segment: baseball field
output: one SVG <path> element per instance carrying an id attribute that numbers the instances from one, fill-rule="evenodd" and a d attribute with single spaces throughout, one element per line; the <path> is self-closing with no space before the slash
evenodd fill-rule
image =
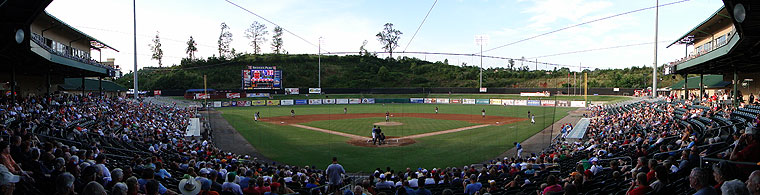
<path id="1" fill-rule="evenodd" d="M 568 111 L 578 108 L 520 106 L 435 104 L 358 104 L 354 105 L 313 105 L 217 108 L 225 119 L 260 153 L 273 160 L 287 164 L 303 166 L 308 165 L 322 167 L 330 163 L 331 156 L 338 157 L 348 172 L 369 172 L 377 168 L 391 167 L 396 170 L 404 169 L 411 166 L 421 166 L 427 168 L 470 165 L 492 159 L 513 147 L 513 142 L 520 142 L 540 131 L 567 115 Z M 372 144 L 371 131 L 375 125 L 381 128 L 387 143 L 380 145 Z M 254 112 L 260 112 L 260 120 L 254 121 Z M 531 122 L 528 112 L 535 116 L 535 123 Z M 389 112 L 389 121 L 385 120 L 386 112 Z M 486 112 L 485 118 L 481 115 L 484 108 Z M 291 109 L 296 115 L 291 117 Z M 436 106 L 439 111 L 435 113 Z"/>

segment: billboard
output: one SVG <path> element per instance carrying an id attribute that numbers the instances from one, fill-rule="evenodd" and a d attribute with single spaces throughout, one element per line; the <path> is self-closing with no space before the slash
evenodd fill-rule
<path id="1" fill-rule="evenodd" d="M 272 106 L 276 105 L 280 105 L 280 100 L 267 100 L 266 103 L 266 105 Z"/>
<path id="2" fill-rule="evenodd" d="M 348 104 L 349 102 L 349 100 L 347 99 L 336 99 L 336 104 Z"/>
<path id="3" fill-rule="evenodd" d="M 362 100 L 362 104 L 373 104 L 375 103 L 375 99 L 373 98 L 363 98 Z"/>
<path id="4" fill-rule="evenodd" d="M 475 104 L 490 104 L 490 99 L 476 99 L 475 102 Z"/>
<path id="5" fill-rule="evenodd" d="M 214 101 L 213 103 L 213 107 L 219 108 L 217 107 L 222 107 L 222 102 L 220 101 Z"/>
<path id="6" fill-rule="evenodd" d="M 361 103 L 361 99 L 348 99 L 348 103 L 351 104 L 359 104 Z"/>
<path id="7" fill-rule="evenodd" d="M 240 106 L 251 106 L 251 101 L 238 101 L 237 105 Z"/>
<path id="8" fill-rule="evenodd" d="M 310 88 L 308 89 L 310 94 L 321 94 L 321 88 Z"/>
<path id="9" fill-rule="evenodd" d="M 570 104 L 571 107 L 585 107 L 586 105 L 585 106 L 585 101 L 571 101 Z"/>
<path id="10" fill-rule="evenodd" d="M 461 104 L 461 102 L 462 104 L 461 99 L 450 99 L 450 103 L 453 104 Z"/>
<path id="11" fill-rule="evenodd" d="M 154 90 L 153 95 L 156 96 L 161 96 L 161 92 L 163 91 L 160 90 Z M 139 80 L 138 81 L 139 83 Z"/>
<path id="12" fill-rule="evenodd" d="M 410 103 L 424 103 L 424 98 L 410 98 Z"/>
<path id="13" fill-rule="evenodd" d="M 246 93 L 246 97 L 268 97 L 271 95 L 268 93 Z"/>
<path id="14" fill-rule="evenodd" d="M 476 102 L 476 100 L 474 99 L 462 99 L 462 104 L 475 104 Z"/>
<path id="15" fill-rule="evenodd" d="M 527 105 L 530 106 L 539 106 L 541 105 L 541 101 L 539 100 L 527 100 Z"/>
<path id="16" fill-rule="evenodd" d="M 424 103 L 428 104 L 433 103 L 434 103 L 436 102 L 435 98 L 424 98 Z"/>
<path id="17" fill-rule="evenodd" d="M 310 99 L 308 100 L 310 105 L 319 105 L 323 104 L 323 103 L 322 99 Z"/>
<path id="18" fill-rule="evenodd" d="M 519 105 L 523 106 L 527 105 L 527 100 L 514 100 L 514 104 L 512 105 Z"/>
<path id="19" fill-rule="evenodd" d="M 555 106 L 556 104 L 557 103 L 553 100 L 541 100 L 541 105 L 544 106 Z"/>
<path id="20" fill-rule="evenodd" d="M 323 104 L 335 104 L 336 102 L 336 100 L 334 99 L 323 99 Z"/>
<path id="21" fill-rule="evenodd" d="M 297 105 L 306 105 L 308 104 L 308 100 L 306 99 L 297 99 L 299 100 L 294 100 L 296 106 Z"/>
<path id="22" fill-rule="evenodd" d="M 436 98 L 436 103 L 439 104 L 447 104 L 449 103 L 449 99 L 447 98 L 438 98 L 437 100 Z"/>
<path id="23" fill-rule="evenodd" d="M 514 105 L 514 100 L 504 99 L 502 99 L 502 105 Z"/>
<path id="24" fill-rule="evenodd" d="M 251 106 L 263 106 L 267 105 L 267 101 L 265 100 L 252 100 L 250 103 Z"/>
<path id="25" fill-rule="evenodd" d="M 300 94 L 300 92 L 299 88 L 285 88 L 285 93 L 288 94 L 296 95 Z"/>
<path id="26" fill-rule="evenodd" d="M 240 93 L 226 93 L 226 98 L 229 99 L 233 99 L 240 98 Z"/>
<path id="27" fill-rule="evenodd" d="M 502 104 L 502 100 L 500 99 L 490 99 L 490 104 L 495 105 L 500 105 Z"/>
<path id="28" fill-rule="evenodd" d="M 242 89 L 246 90 L 259 89 L 281 89 L 282 70 L 277 70 L 275 66 L 263 66 L 259 67 L 249 66 L 248 69 L 242 69 Z"/>
<path id="29" fill-rule="evenodd" d="M 280 105 L 294 105 L 294 100 L 280 100 Z"/>
<path id="30" fill-rule="evenodd" d="M 542 91 L 544 92 L 522 92 L 521 91 L 520 96 L 537 97 L 549 97 L 550 95 L 551 94 L 547 91 Z"/>

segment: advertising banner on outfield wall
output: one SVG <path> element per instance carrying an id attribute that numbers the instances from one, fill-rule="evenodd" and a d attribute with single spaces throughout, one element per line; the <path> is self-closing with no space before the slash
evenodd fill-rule
<path id="1" fill-rule="evenodd" d="M 335 101 L 335 99 L 323 99 L 323 104 L 333 104 L 337 103 Z"/>
<path id="2" fill-rule="evenodd" d="M 280 105 L 294 105 L 294 100 L 280 100 Z"/>
<path id="3" fill-rule="evenodd" d="M 309 99 L 308 101 L 310 105 L 321 105 L 323 103 L 322 99 Z"/>
<path id="4" fill-rule="evenodd" d="M 569 101 L 557 101 L 557 106 L 562 107 L 569 107 L 570 105 Z"/>
<path id="5" fill-rule="evenodd" d="M 281 105 L 280 104 L 280 100 L 267 100 L 266 103 L 266 105 L 271 106 Z"/>
<path id="6" fill-rule="evenodd" d="M 363 98 L 362 100 L 362 104 L 373 104 L 375 103 L 375 99 L 373 98 Z"/>
<path id="7" fill-rule="evenodd" d="M 527 105 L 530 106 L 540 106 L 541 104 L 540 100 L 527 100 Z"/>
<path id="8" fill-rule="evenodd" d="M 299 88 L 285 88 L 285 93 L 287 94 L 296 95 L 300 94 L 300 92 Z"/>
<path id="9" fill-rule="evenodd" d="M 424 103 L 427 104 L 435 103 L 436 100 L 433 98 L 424 98 Z"/>
<path id="10" fill-rule="evenodd" d="M 240 106 L 251 106 L 251 101 L 238 101 L 237 105 Z"/>
<path id="11" fill-rule="evenodd" d="M 556 104 L 555 100 L 541 100 L 541 105 L 544 106 L 555 106 Z"/>
<path id="12" fill-rule="evenodd" d="M 230 102 L 226 101 L 224 101 L 221 103 L 221 107 L 229 107 L 230 106 Z"/>
<path id="13" fill-rule="evenodd" d="M 570 104 L 571 107 L 585 107 L 585 101 L 571 101 Z"/>
<path id="14" fill-rule="evenodd" d="M 246 93 L 246 97 L 268 97 L 271 95 L 268 93 Z"/>
<path id="15" fill-rule="evenodd" d="M 462 99 L 462 104 L 475 104 L 476 102 L 476 100 L 474 99 Z"/>
<path id="16" fill-rule="evenodd" d="M 240 93 L 226 93 L 226 98 L 231 99 L 240 98 Z"/>
<path id="17" fill-rule="evenodd" d="M 321 88 L 309 88 L 309 93 L 312 94 L 321 94 L 322 90 L 321 92 Z"/>
<path id="18" fill-rule="evenodd" d="M 336 99 L 336 104 L 348 104 L 349 102 L 349 100 L 347 99 Z"/>
<path id="19" fill-rule="evenodd" d="M 502 100 L 500 99 L 490 99 L 490 104 L 495 105 L 500 105 L 502 104 Z"/>
<path id="20" fill-rule="evenodd" d="M 514 100 L 504 99 L 500 100 L 502 101 L 502 105 L 514 105 Z"/>
<path id="21" fill-rule="evenodd" d="M 460 104 L 462 103 L 461 99 L 450 99 L 449 103 L 450 102 L 452 104 Z"/>
<path id="22" fill-rule="evenodd" d="M 447 104 L 449 103 L 449 99 L 447 98 L 437 98 L 436 101 L 436 103 L 441 104 Z"/>
<path id="23" fill-rule="evenodd" d="M 475 104 L 490 104 L 490 99 L 476 99 Z"/>
<path id="24" fill-rule="evenodd" d="M 512 105 L 526 106 L 527 104 L 527 100 L 514 100 L 514 104 Z"/>
<path id="25" fill-rule="evenodd" d="M 213 107 L 219 108 L 217 107 L 222 107 L 222 102 L 220 101 L 214 101 L 213 103 Z"/>
<path id="26" fill-rule="evenodd" d="M 251 102 L 250 100 L 250 105 L 253 106 L 263 106 L 267 105 L 267 100 L 252 100 Z"/>
<path id="27" fill-rule="evenodd" d="M 230 106 L 232 107 L 236 107 L 238 102 L 236 101 L 230 101 Z"/>
<path id="28" fill-rule="evenodd" d="M 361 99 L 347 99 L 350 101 L 347 103 L 352 104 L 359 104 L 361 103 Z"/>
<path id="29" fill-rule="evenodd" d="M 424 103 L 424 98 L 410 98 L 410 103 Z"/>
<path id="30" fill-rule="evenodd" d="M 297 105 L 306 105 L 308 104 L 308 100 L 306 99 L 296 99 L 298 100 L 294 100 L 294 104 Z"/>

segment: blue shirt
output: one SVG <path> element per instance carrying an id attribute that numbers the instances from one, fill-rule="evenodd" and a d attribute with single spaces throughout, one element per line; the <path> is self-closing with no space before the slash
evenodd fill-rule
<path id="1" fill-rule="evenodd" d="M 249 181 L 250 183 L 251 178 L 247 177 L 242 177 L 239 184 L 242 189 L 243 187 L 243 189 L 248 187 L 249 185 Z"/>
<path id="2" fill-rule="evenodd" d="M 522 147 L 520 143 L 518 143 L 517 142 L 516 147 L 518 150 L 521 149 L 522 149 Z"/>
<path id="3" fill-rule="evenodd" d="M 341 165 L 336 163 L 334 163 L 329 165 L 326 171 L 328 178 L 329 184 L 333 185 L 337 185 L 342 183 L 342 178 L 341 174 L 345 173 L 345 171 Z"/>
<path id="4" fill-rule="evenodd" d="M 427 189 L 422 188 L 420 189 L 419 189 L 415 191 L 416 195 L 432 195 L 431 191 Z"/>
<path id="5" fill-rule="evenodd" d="M 472 183 L 467 185 L 464 193 L 471 195 L 479 191 L 482 186 L 483 185 L 479 182 L 475 182 L 477 183 Z"/>

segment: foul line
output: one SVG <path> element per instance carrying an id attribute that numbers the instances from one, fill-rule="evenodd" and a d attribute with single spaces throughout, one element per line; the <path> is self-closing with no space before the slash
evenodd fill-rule
<path id="1" fill-rule="evenodd" d="M 492 126 L 489 124 L 483 124 L 453 129 L 441 131 L 419 134 L 407 136 L 396 138 L 397 139 L 413 139 L 431 136 L 451 133 L 468 130 L 489 126 Z M 369 137 L 361 136 L 330 130 L 314 127 L 297 124 L 290 124 L 290 126 L 298 127 L 300 128 L 317 131 L 325 133 L 337 135 L 354 139 L 372 139 Z"/>

